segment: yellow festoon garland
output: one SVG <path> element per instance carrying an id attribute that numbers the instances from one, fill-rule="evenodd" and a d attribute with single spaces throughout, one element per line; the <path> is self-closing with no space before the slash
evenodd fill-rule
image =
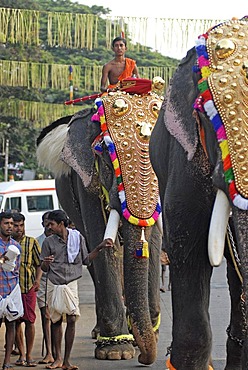
<path id="1" fill-rule="evenodd" d="M 79 107 L 71 105 L 70 106 L 66 106 L 62 104 L 53 104 L 38 102 L 28 101 L 24 101 L 13 99 L 0 99 L 0 106 L 1 116 L 12 117 L 17 117 L 26 121 L 29 121 L 31 125 L 42 128 L 47 126 L 53 121 L 57 120 L 59 116 L 60 117 L 68 115 L 73 114 L 79 111 Z"/>
<path id="2" fill-rule="evenodd" d="M 27 62 L 8 60 L 0 60 L 0 85 L 5 86 L 19 86 L 31 88 L 41 88 L 46 89 L 48 88 L 64 90 L 68 89 L 68 65 L 44 63 Z M 73 71 L 73 85 L 80 91 L 100 91 L 100 83 L 102 70 L 102 66 L 98 65 L 87 65 L 83 66 L 79 65 L 72 65 Z M 139 67 L 139 73 L 142 78 L 146 78 L 151 80 L 156 76 L 161 76 L 165 81 L 165 86 L 167 86 L 177 66 L 163 66 L 161 67 L 151 66 Z"/>
<path id="3" fill-rule="evenodd" d="M 57 46 L 71 48 L 85 48 L 91 50 L 98 46 L 98 24 L 99 20 L 105 22 L 106 44 L 106 48 L 111 48 L 111 42 L 116 36 L 120 34 L 120 20 L 124 26 L 124 32 L 131 40 L 129 47 L 130 51 L 137 47 L 140 50 L 146 50 L 152 43 L 152 47 L 161 52 L 161 48 L 169 52 L 171 48 L 181 49 L 185 47 L 194 36 L 201 33 L 222 20 L 198 19 L 188 19 L 137 17 L 110 16 L 102 17 L 92 14 L 84 14 L 53 12 L 48 12 L 22 9 L 4 8 L 0 8 L 0 42 L 5 43 L 7 42 L 39 45 L 41 41 L 40 38 L 41 18 L 47 29 L 47 39 L 46 41 L 49 46 Z"/>

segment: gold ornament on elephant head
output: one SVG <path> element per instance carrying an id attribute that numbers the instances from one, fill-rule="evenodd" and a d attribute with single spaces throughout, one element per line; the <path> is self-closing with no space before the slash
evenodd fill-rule
<path id="1" fill-rule="evenodd" d="M 157 206 L 158 198 L 158 181 L 150 162 L 149 153 L 149 140 L 162 104 L 162 98 L 153 93 L 145 95 L 129 94 L 120 91 L 102 98 L 108 131 L 114 144 L 118 159 L 122 176 L 128 210 L 133 217 L 144 220 L 150 219 L 154 213 Z"/>
<path id="2" fill-rule="evenodd" d="M 128 110 L 128 105 L 124 99 L 120 98 L 119 98 L 115 100 L 113 104 L 113 111 L 116 116 L 121 116 L 127 112 Z"/>
<path id="3" fill-rule="evenodd" d="M 212 94 L 214 103 L 224 125 L 228 143 L 228 148 L 230 155 L 235 181 L 236 188 L 244 198 L 248 198 L 248 47 L 247 43 L 248 33 L 248 25 L 247 18 L 239 20 L 232 20 L 224 23 L 210 30 L 206 44 L 210 65 L 211 73 L 208 78 L 209 87 Z"/>

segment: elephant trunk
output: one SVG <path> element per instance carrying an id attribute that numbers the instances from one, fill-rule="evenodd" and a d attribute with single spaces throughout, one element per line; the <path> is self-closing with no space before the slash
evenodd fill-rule
<path id="1" fill-rule="evenodd" d="M 142 364 L 149 365 L 153 364 L 156 359 L 157 355 L 157 345 L 155 335 L 152 326 L 148 328 L 145 328 L 145 331 L 141 331 L 138 327 L 138 322 L 137 324 L 132 321 L 132 330 L 138 346 L 141 352 L 138 358 L 138 361 Z"/>
<path id="2" fill-rule="evenodd" d="M 155 333 L 154 333 L 150 314 L 148 298 L 148 278 L 149 258 L 136 258 L 135 253 L 136 247 L 141 237 L 141 231 L 140 227 L 132 225 L 125 220 L 123 220 L 123 227 L 122 227 L 124 243 L 124 274 L 125 298 L 127 309 L 127 313 L 129 317 L 134 337 L 137 344 L 141 352 L 138 359 L 140 363 L 147 365 L 151 364 L 155 361 L 157 354 L 157 346 Z M 147 228 L 149 233 L 151 228 Z M 146 235 L 146 239 L 148 240 L 148 235 Z"/>

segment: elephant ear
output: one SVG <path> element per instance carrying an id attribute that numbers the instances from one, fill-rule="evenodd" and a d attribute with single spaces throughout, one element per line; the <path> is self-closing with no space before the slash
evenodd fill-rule
<path id="1" fill-rule="evenodd" d="M 94 170 L 95 157 L 93 152 L 91 148 L 91 144 L 96 137 L 101 132 L 99 122 L 92 122 L 91 118 L 94 113 L 92 109 L 86 109 L 79 112 L 72 118 L 65 142 L 64 147 L 61 154 L 61 159 L 72 168 L 79 176 L 82 180 L 84 186 L 88 187 L 91 183 Z"/>
<path id="2" fill-rule="evenodd" d="M 36 153 L 38 164 L 42 166 L 52 172 L 55 178 L 57 178 L 63 175 L 67 175 L 71 172 L 71 168 L 61 160 L 61 152 L 64 145 L 65 140 L 68 130 L 68 125 L 72 117 L 73 116 L 66 116 L 59 119 L 52 123 L 48 126 L 44 128 L 37 139 L 37 146 Z"/>
<path id="3" fill-rule="evenodd" d="M 191 160 L 196 150 L 197 144 L 199 140 L 198 135 L 198 130 L 196 121 L 193 117 L 193 104 L 197 96 L 197 82 L 195 78 L 195 73 L 193 73 L 193 67 L 197 60 L 196 55 L 195 48 L 192 48 L 182 60 L 174 74 L 167 91 L 162 107 L 164 111 L 164 121 L 167 129 L 173 137 L 174 136 L 187 153 L 188 160 Z"/>

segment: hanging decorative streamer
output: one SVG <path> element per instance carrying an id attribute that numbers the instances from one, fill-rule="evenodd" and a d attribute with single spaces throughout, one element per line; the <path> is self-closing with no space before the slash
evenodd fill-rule
<path id="1" fill-rule="evenodd" d="M 73 100 L 73 67 L 70 65 L 68 69 L 69 69 L 69 100 Z"/>
<path id="2" fill-rule="evenodd" d="M 62 104 L 53 104 L 37 102 L 29 101 L 24 101 L 13 99 L 0 99 L 0 105 L 1 117 L 16 117 L 30 122 L 30 125 L 41 128 L 45 127 L 51 123 L 51 122 L 56 120 L 60 117 L 72 114 L 78 112 L 78 106 L 71 106 L 69 107 Z M 92 106 L 92 103 L 89 105 Z"/>
<path id="3" fill-rule="evenodd" d="M 12 43 L 18 43 L 18 42 L 31 45 L 32 44 L 39 45 L 39 37 L 40 17 L 40 13 L 37 11 L 21 9 L 4 8 L 0 8 L 0 42 L 3 43 L 9 42 Z"/>
<path id="4" fill-rule="evenodd" d="M 120 33 L 120 37 L 125 38 L 125 24 L 122 16 L 119 21 Z"/>
<path id="5" fill-rule="evenodd" d="M 112 39 L 118 35 L 119 26 L 116 33 L 116 27 L 120 22 L 120 18 L 124 22 L 126 29 L 126 33 L 131 40 L 131 42 L 128 46 L 129 50 L 145 50 L 149 47 L 165 55 L 171 55 L 174 51 L 176 56 L 179 52 L 183 55 L 186 51 L 194 46 L 195 35 L 200 34 L 212 26 L 219 23 L 224 20 L 200 19 L 185 19 L 167 18 L 137 17 L 115 16 L 117 17 L 109 16 L 105 19 L 108 24 L 108 28 L 106 25 L 106 38 L 107 45 L 110 45 Z"/>
<path id="6" fill-rule="evenodd" d="M 0 8 L 0 42 L 4 43 L 8 42 L 13 43 L 33 44 L 40 45 L 40 38 L 41 18 L 47 29 L 47 44 L 50 46 L 57 46 L 71 48 L 87 48 L 89 51 L 98 46 L 98 20 L 105 21 L 106 35 L 106 47 L 111 49 L 111 42 L 115 37 L 120 35 L 120 24 L 125 36 L 130 38 L 131 42 L 129 46 L 130 50 L 138 49 L 145 50 L 150 47 L 160 52 L 165 55 L 171 55 L 171 50 L 184 51 L 193 46 L 188 43 L 195 39 L 195 34 L 200 34 L 213 25 L 221 22 L 222 20 L 159 18 L 126 17 L 120 16 L 116 17 L 108 16 L 104 19 L 92 14 L 79 14 L 55 12 L 40 12 L 32 10 L 5 8 Z"/>
<path id="7" fill-rule="evenodd" d="M 5 86 L 21 86 L 31 88 L 40 88 L 45 89 L 49 88 L 61 90 L 68 90 L 68 65 L 24 62 L 5 60 L 0 60 L 0 85 Z M 100 91 L 100 83 L 102 70 L 102 66 L 96 65 L 83 66 L 79 65 L 72 65 L 73 71 L 73 85 L 79 89 L 79 91 L 91 91 L 93 92 Z M 156 76 L 161 76 L 165 82 L 165 86 L 167 86 L 176 68 L 175 66 L 165 66 L 161 67 L 139 67 L 139 73 L 142 78 L 151 80 Z"/>
<path id="8" fill-rule="evenodd" d="M 48 39 L 47 41 L 49 46 L 56 46 L 72 48 L 86 48 L 90 50 L 98 46 L 97 33 L 98 17 L 94 15 L 90 14 L 81 14 L 63 13 L 59 13 L 49 12 L 48 15 L 47 25 L 48 29 Z"/>

